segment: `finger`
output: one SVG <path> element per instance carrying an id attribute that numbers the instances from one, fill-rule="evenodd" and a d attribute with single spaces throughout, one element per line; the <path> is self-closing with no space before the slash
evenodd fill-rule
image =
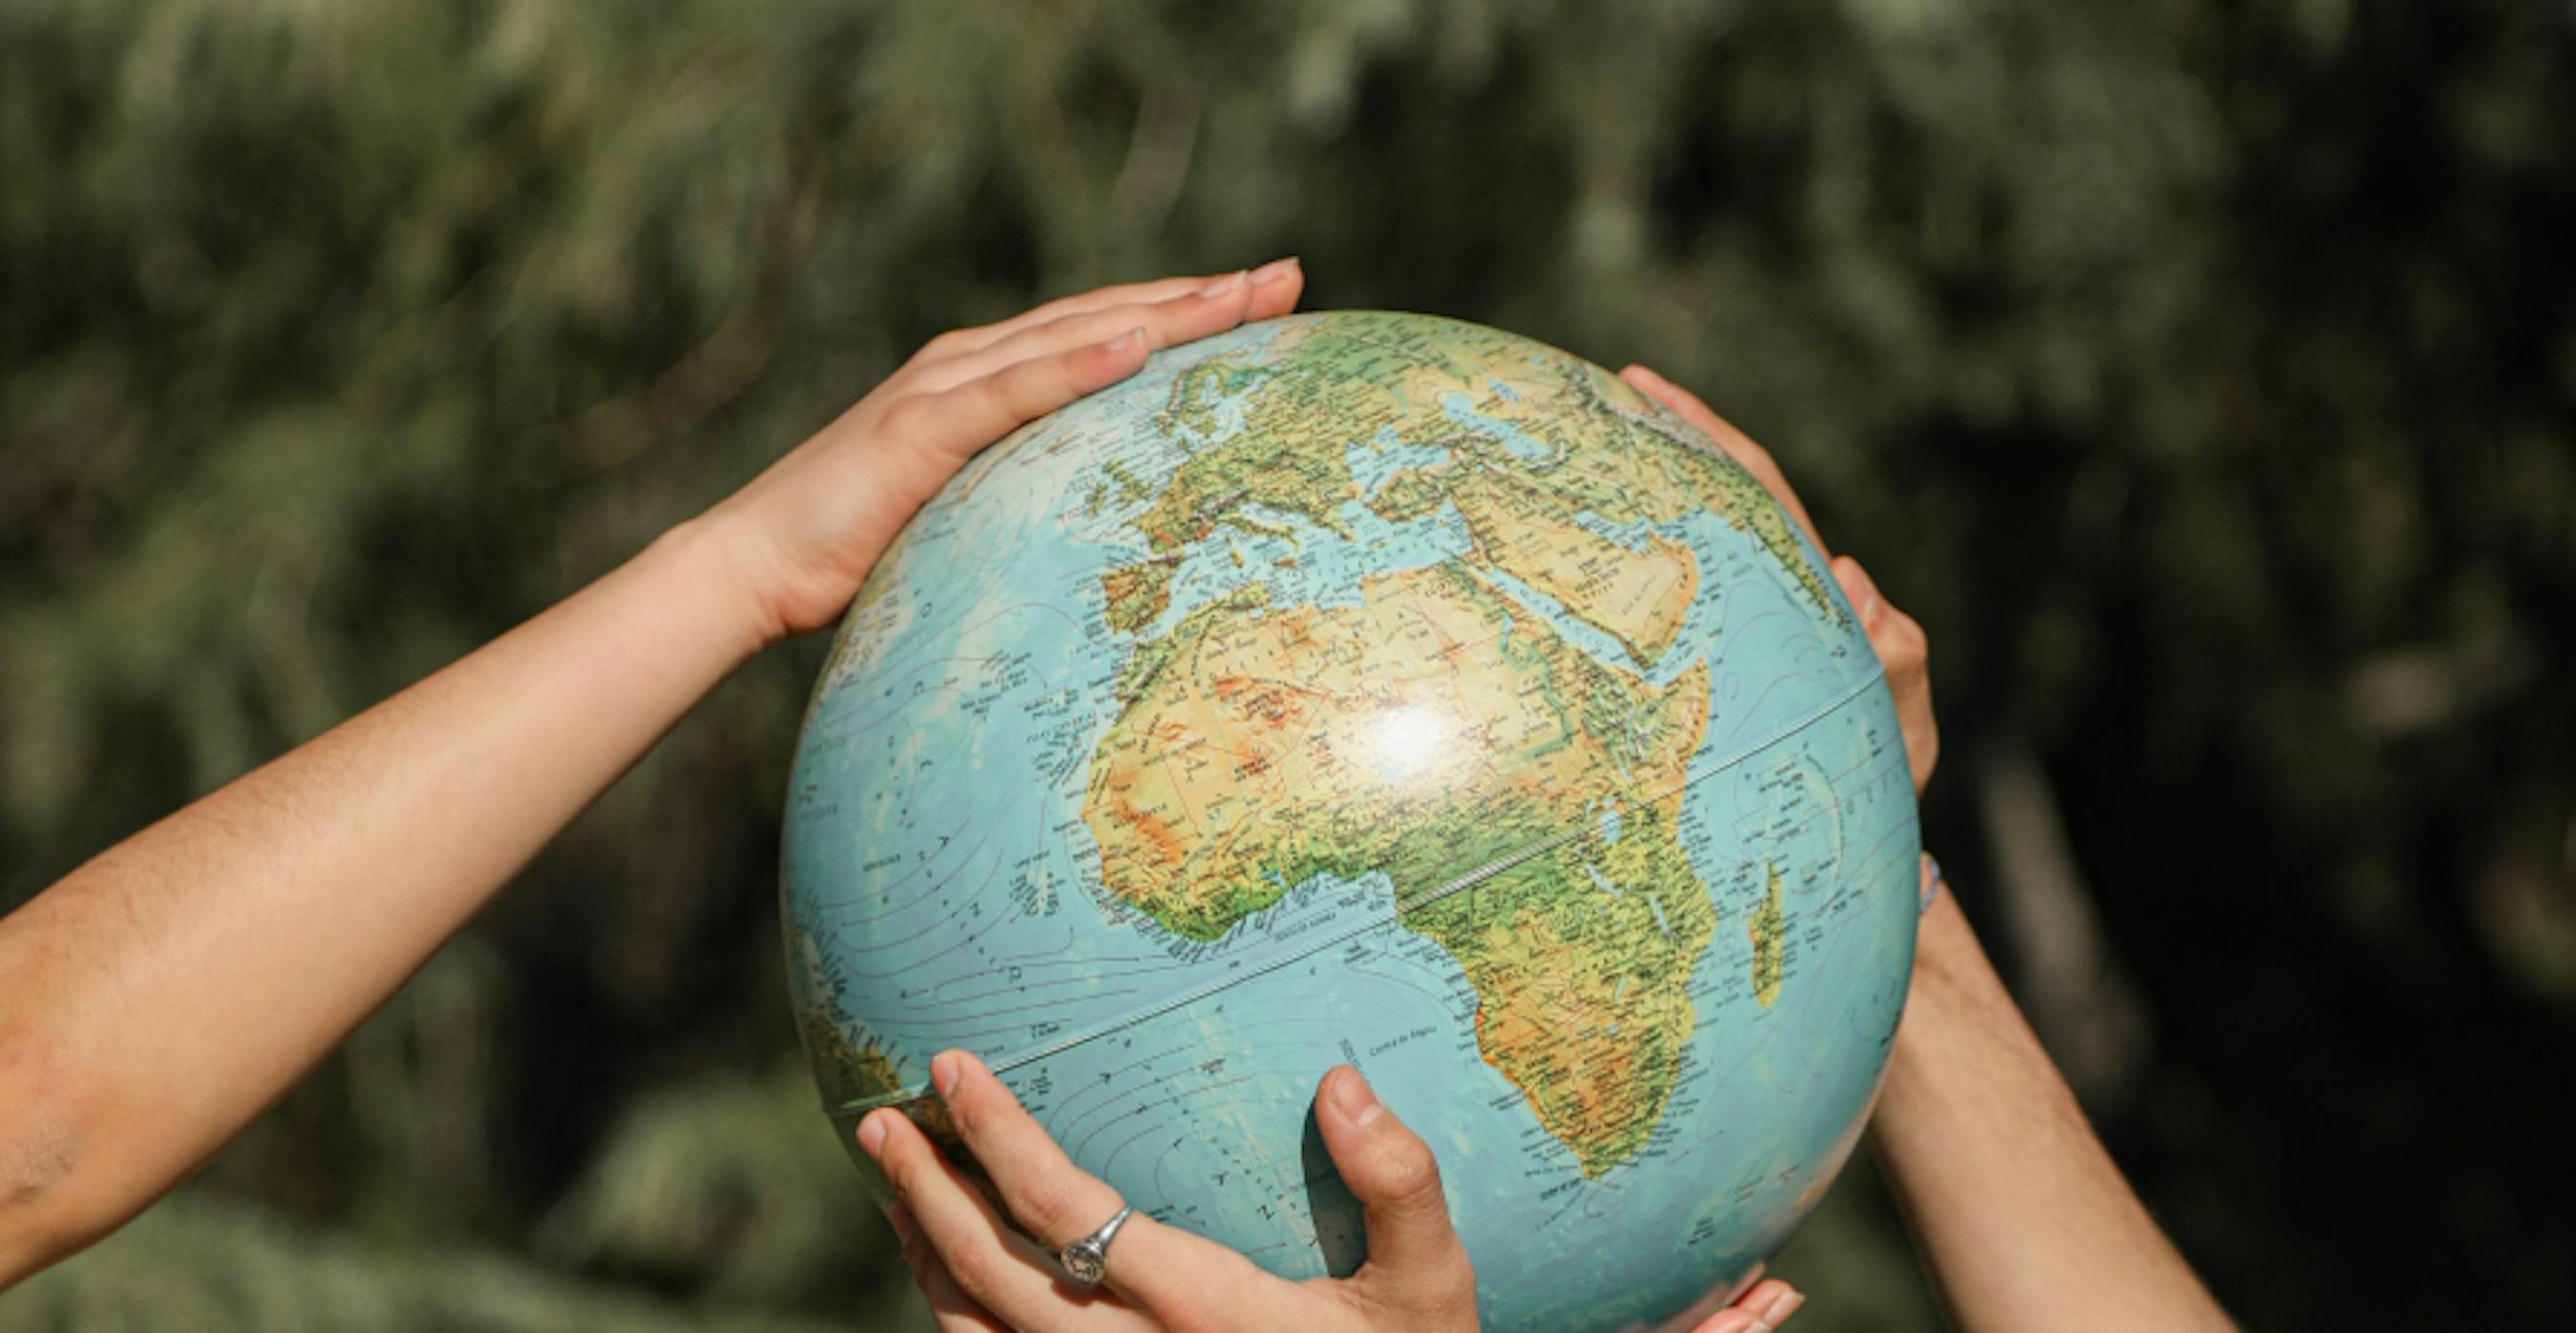
<path id="1" fill-rule="evenodd" d="M 1917 621 L 1885 600 L 1864 568 L 1855 560 L 1847 556 L 1835 558 L 1830 567 L 1881 662 L 1893 696 L 1906 743 L 1911 774 L 1918 794 L 1923 790 L 1937 763 L 1939 745 L 1928 677 L 1928 638 Z"/>
<path id="2" fill-rule="evenodd" d="M 1139 1327 L 1132 1314 L 1095 1295 L 1061 1282 L 1054 1259 L 1011 1230 L 910 1120 L 893 1110 L 879 1110 L 861 1121 L 858 1141 L 874 1159 L 926 1242 L 959 1288 L 973 1303 L 1014 1329 L 1095 1328 Z"/>
<path id="3" fill-rule="evenodd" d="M 1759 1282 L 1733 1303 L 1732 1308 L 1754 1316 L 1753 1333 L 1763 1333 L 1780 1327 L 1803 1303 L 1804 1297 L 1785 1281 L 1774 1278 Z"/>
<path id="4" fill-rule="evenodd" d="M 1356 1280 L 1418 1311 L 1453 1310 L 1459 1303 L 1474 1304 L 1474 1280 L 1468 1258 L 1449 1217 L 1436 1160 L 1430 1149 L 1386 1108 L 1354 1067 L 1340 1066 L 1328 1072 L 1317 1092 L 1317 1120 L 1328 1152 L 1342 1179 L 1362 1206 L 1369 1256 Z"/>
<path id="5" fill-rule="evenodd" d="M 1757 1284 L 1728 1306 L 1697 1327 L 1693 1333 L 1768 1333 L 1780 1327 L 1803 1304 L 1804 1296 L 1781 1279 L 1767 1279 Z"/>
<path id="6" fill-rule="evenodd" d="M 1833 558 L 1829 567 L 1843 590 L 1856 618 L 1866 628 L 1883 619 L 1885 607 L 1873 581 L 1857 560 L 1847 556 Z"/>
<path id="7" fill-rule="evenodd" d="M 1940 748 L 1938 727 L 1928 675 L 1928 639 L 1916 621 L 1900 612 L 1891 612 L 1888 628 L 1872 636 L 1883 660 L 1899 663 L 1889 675 L 1907 748 L 1913 783 L 1919 796 L 1935 769 Z M 1882 636 L 1891 642 L 1881 647 Z"/>
<path id="8" fill-rule="evenodd" d="M 1188 295 L 1226 276 L 1220 273 L 1191 276 L 1179 276 L 1104 287 L 1047 302 L 1015 316 L 983 326 L 957 330 L 944 334 L 925 347 L 916 362 L 933 362 L 976 351 L 1031 326 L 1055 321 L 1066 316 L 1123 306 L 1155 303 Z M 1284 262 L 1293 266 L 1294 259 L 1262 266 L 1266 272 Z"/>
<path id="9" fill-rule="evenodd" d="M 1771 454 L 1709 408 L 1698 396 L 1643 365 L 1631 365 L 1620 373 L 1620 378 L 1678 415 L 1717 443 L 1721 449 L 1752 474 L 1801 528 L 1820 553 L 1827 550 L 1810 517 Z"/>
<path id="10" fill-rule="evenodd" d="M 907 1211 L 899 1205 L 889 1211 L 888 1217 L 899 1239 L 903 1257 L 916 1282 L 925 1294 L 940 1333 L 1008 1333 L 1012 1332 L 964 1291 Z"/>
<path id="11" fill-rule="evenodd" d="M 1132 304 L 1076 313 L 1026 327 L 983 348 L 919 370 L 913 389 L 918 392 L 936 392 L 993 372 L 1014 363 L 1107 340 L 1131 329 L 1143 328 L 1150 348 L 1170 347 L 1232 329 L 1248 318 L 1254 293 L 1246 274 L 1238 271 L 1189 293 L 1158 302 Z"/>
<path id="12" fill-rule="evenodd" d="M 1297 257 L 1291 256 L 1269 262 L 1251 271 L 1248 281 L 1253 293 L 1246 320 L 1268 319 L 1286 314 L 1293 310 L 1302 296 L 1304 280 L 1301 262 Z"/>
<path id="13" fill-rule="evenodd" d="M 976 452 L 1025 423 L 1136 373 L 1152 349 L 1143 328 L 1133 328 L 1108 340 L 1015 363 L 940 391 L 906 396 L 889 408 L 883 426 L 891 435 L 952 462 Z"/>
<path id="14" fill-rule="evenodd" d="M 955 1128 L 992 1179 L 1011 1215 L 1047 1244 L 1058 1247 L 1094 1232 L 1120 1209 L 1122 1200 L 1113 1188 L 1077 1167 L 990 1070 L 965 1051 L 948 1051 L 933 1058 L 931 1073 Z M 1106 1268 L 1107 1284 L 1168 1325 L 1202 1328 L 1223 1322 L 1222 1313 L 1249 1299 L 1261 1274 L 1241 1255 L 1140 1213 L 1131 1215 L 1109 1246 Z"/>

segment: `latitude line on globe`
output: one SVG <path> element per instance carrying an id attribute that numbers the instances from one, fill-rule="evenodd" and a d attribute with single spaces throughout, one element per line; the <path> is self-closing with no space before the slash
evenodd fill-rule
<path id="1" fill-rule="evenodd" d="M 1404 911 L 1444 900 L 1543 855 L 1593 835 L 1578 827 L 1543 840 L 1413 896 L 1397 895 L 1389 917 L 1373 918 L 1257 966 L 1223 976 L 1160 1003 L 1098 1024 L 1025 1053 L 992 1061 L 989 1066 L 997 1073 L 1045 1060 L 1125 1028 L 1144 1023 L 1303 960 L 1385 926 L 1400 925 Z M 1746 746 L 1698 774 L 1646 799 L 1649 805 L 1727 772 L 1754 755 L 1801 735 L 1807 727 L 1851 702 L 1885 677 L 1883 665 L 1766 739 Z M 890 1093 L 849 1104 L 847 1109 L 898 1103 L 923 1095 L 917 1090 Z"/>

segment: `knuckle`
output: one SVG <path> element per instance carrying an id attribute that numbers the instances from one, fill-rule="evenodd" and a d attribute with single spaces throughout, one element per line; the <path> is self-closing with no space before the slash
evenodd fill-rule
<path id="1" fill-rule="evenodd" d="M 982 1152 L 1005 1127 L 1005 1107 L 989 1096 L 986 1088 L 961 1089 L 967 1094 L 954 1097 L 946 1103 L 952 1127 L 972 1151 Z"/>
<path id="2" fill-rule="evenodd" d="M 1416 1140 L 1391 1147 L 1384 1171 L 1384 1182 L 1389 1200 L 1408 1207 L 1437 1207 L 1443 1203 L 1443 1188 L 1436 1160 L 1428 1147 Z"/>
<path id="3" fill-rule="evenodd" d="M 914 361 L 933 360 L 961 354 L 975 344 L 987 330 L 980 327 L 947 330 L 934 336 L 916 353 Z"/>
<path id="4" fill-rule="evenodd" d="M 943 1253 L 939 1257 L 958 1286 L 979 1300 L 989 1302 L 994 1293 L 1002 1289 L 1007 1278 L 1005 1266 L 1009 1261 L 1001 1256 L 994 1246 L 970 1244 L 953 1253 Z"/>
<path id="5" fill-rule="evenodd" d="M 901 437 L 917 434 L 927 427 L 936 410 L 933 399 L 927 395 L 915 393 L 902 396 L 888 404 L 880 420 L 882 428 L 891 435 Z"/>
<path id="6" fill-rule="evenodd" d="M 1080 1225 L 1072 1220 L 1075 1209 L 1072 1187 L 1059 1177 L 1023 1181 L 1009 1190 L 1008 1198 L 1013 1214 L 1038 1234 L 1051 1240 L 1065 1236 L 1069 1227 L 1078 1231 Z"/>
<path id="7" fill-rule="evenodd" d="M 1920 668 L 1928 661 L 1928 635 L 1912 617 L 1897 611 L 1890 618 L 1889 635 L 1903 658 L 1912 666 Z"/>
<path id="8" fill-rule="evenodd" d="M 986 377 L 975 384 L 974 391 L 980 412 L 990 420 L 987 424 L 997 429 L 1017 424 L 1034 414 L 1024 403 L 1029 396 L 1026 390 L 1027 374 L 1023 367 L 1015 366 Z"/>
<path id="9" fill-rule="evenodd" d="M 917 1156 L 907 1152 L 890 1153 L 881 1165 L 881 1171 L 889 1187 L 901 1199 L 908 1201 L 915 1197 L 920 1167 Z"/>
<path id="10" fill-rule="evenodd" d="M 972 382 L 971 391 L 979 401 L 990 407 L 1007 412 L 1015 395 L 1015 383 L 1023 373 L 1021 365 L 1013 365 L 984 376 Z"/>

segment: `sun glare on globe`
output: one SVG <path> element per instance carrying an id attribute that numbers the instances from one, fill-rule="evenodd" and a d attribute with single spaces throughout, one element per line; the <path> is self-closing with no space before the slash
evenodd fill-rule
<path id="1" fill-rule="evenodd" d="M 1392 709 L 1378 718 L 1370 738 L 1376 761 L 1374 767 L 1390 783 L 1411 786 L 1427 784 L 1436 772 L 1457 759 L 1457 738 L 1452 724 L 1437 708 L 1422 704 L 1405 704 Z"/>

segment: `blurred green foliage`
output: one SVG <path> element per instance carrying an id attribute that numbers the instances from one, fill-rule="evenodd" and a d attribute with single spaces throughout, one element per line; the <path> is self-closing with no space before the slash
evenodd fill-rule
<path id="1" fill-rule="evenodd" d="M 2576 19 L 2566 7 L 2488 0 L 1626 2 L 1313 0 L 1255 6 L 678 0 L 585 5 L 18 0 L 0 12 L 0 896 L 15 904 L 129 830 L 409 682 L 609 567 L 823 422 L 934 332 L 1108 280 L 1304 255 L 1312 305 L 1419 308 L 1483 320 L 1691 383 L 1780 456 L 1825 528 L 1930 628 L 1948 751 L 1927 826 L 1980 915 L 2031 770 L 2138 1012 L 2120 1077 L 2087 1084 L 2112 1146 L 2224 1300 L 2259 1327 L 2576 1317 L 2568 1093 L 2576 1017 L 2576 277 Z M 796 1068 L 772 918 L 779 791 L 817 644 L 771 654 L 716 695 L 332 1060 L 168 1206 L 0 1303 L 7 1327 L 810 1327 L 920 1315 Z M 1780 1266 L 1815 1295 L 1800 1328 L 1925 1326 L 1925 1291 L 1864 1168 Z"/>

